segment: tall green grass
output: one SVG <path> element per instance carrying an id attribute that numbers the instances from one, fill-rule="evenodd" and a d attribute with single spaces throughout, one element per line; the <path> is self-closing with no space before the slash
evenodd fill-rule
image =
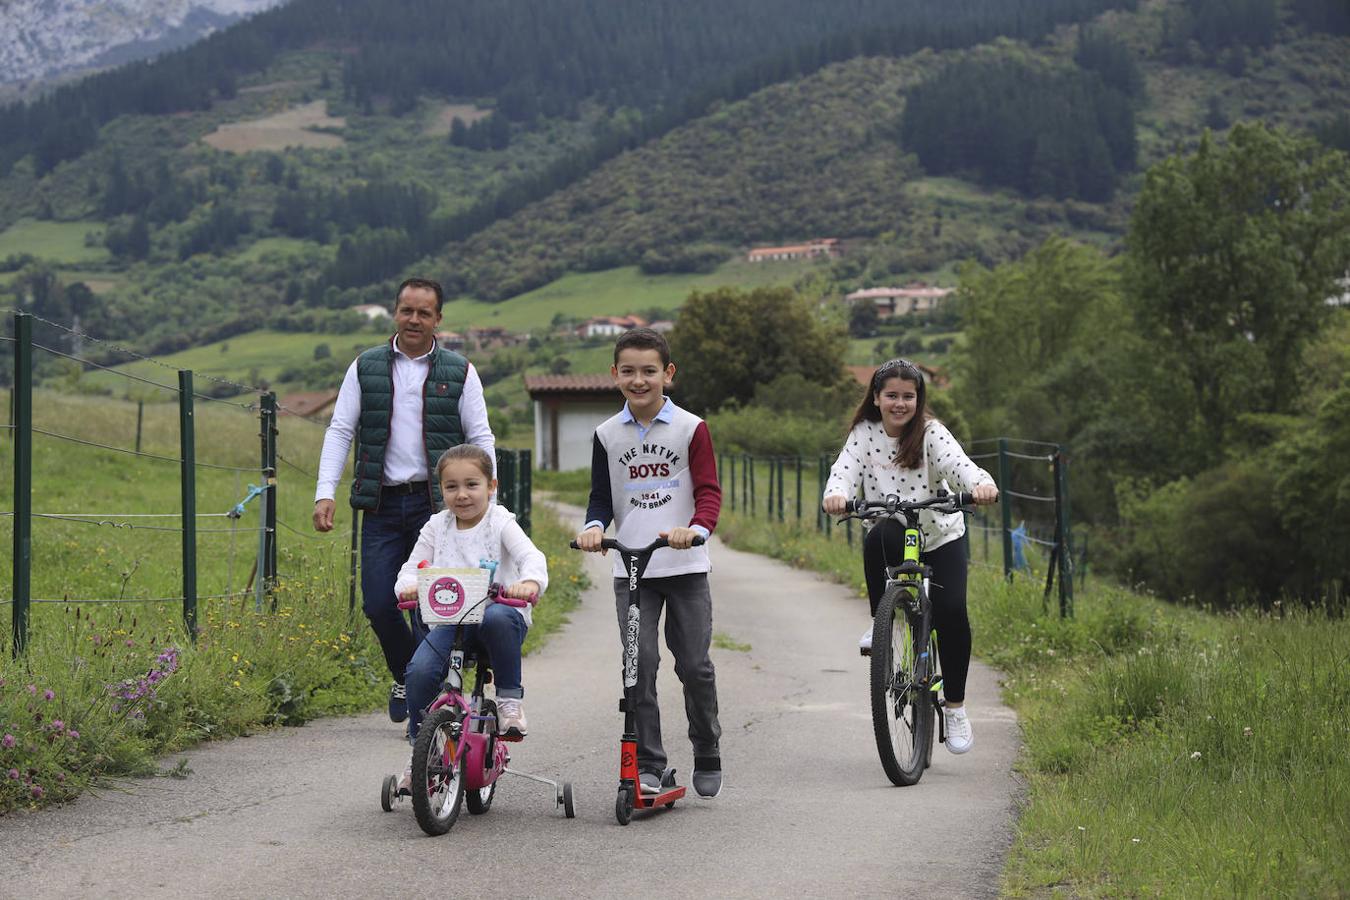
<path id="1" fill-rule="evenodd" d="M 181 548 L 177 407 L 146 406 L 141 451 L 167 460 L 133 456 L 136 404 L 40 391 L 35 398 L 35 428 L 91 443 L 35 434 L 32 494 L 36 513 L 92 514 L 85 522 L 36 518 L 33 529 L 33 597 L 27 650 L 18 660 L 12 657 L 7 563 L 0 605 L 0 812 L 72 798 L 103 778 L 155 772 L 157 756 L 205 739 L 242 734 L 261 727 L 300 724 L 317 716 L 374 709 L 383 702 L 390 681 L 383 658 L 360 610 L 349 602 L 350 512 L 341 506 L 335 533 L 317 536 L 310 527 L 315 465 L 324 430 L 308 422 L 282 416 L 278 446 L 284 460 L 277 482 L 279 583 L 260 610 L 247 588 L 258 541 L 258 502 L 253 501 L 237 521 L 221 515 L 244 497 L 260 456 L 256 413 L 228 403 L 198 403 L 195 431 L 198 456 L 197 501 L 202 518 L 197 540 L 199 631 L 194 644 L 183 626 Z M 576 554 L 565 549 L 572 532 L 536 507 L 533 539 L 547 557 L 551 584 L 524 646 L 529 653 L 565 622 L 585 583 Z M 14 509 L 12 436 L 0 431 L 0 513 Z M 0 516 L 0 557 L 10 563 L 14 517 Z"/>
<path id="2" fill-rule="evenodd" d="M 1350 625 L 1316 610 L 1287 611 L 1276 617 L 1253 614 L 1217 615 L 1176 607 L 1097 581 L 1077 595 L 1075 618 L 1063 619 L 1043 604 L 1041 579 L 1027 576 L 1005 583 L 1001 569 L 978 563 L 972 566 L 969 599 L 976 654 L 1002 670 L 1004 698 L 1019 714 L 1025 747 L 1017 765 L 1028 786 L 1001 889 L 1009 896 L 1340 897 L 1350 891 Z M 863 592 L 859 549 L 841 538 L 825 539 L 808 530 L 727 513 L 718 532 L 729 544 L 825 573 Z"/>

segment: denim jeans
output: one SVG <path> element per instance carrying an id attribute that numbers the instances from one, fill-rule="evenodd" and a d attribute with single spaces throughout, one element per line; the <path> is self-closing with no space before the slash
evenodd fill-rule
<path id="1" fill-rule="evenodd" d="M 361 529 L 361 577 L 364 612 L 380 644 L 388 668 L 395 682 L 402 683 L 407 666 L 426 631 L 415 609 L 407 616 L 398 609 L 394 586 L 399 570 L 412 553 L 421 530 L 432 514 L 431 501 L 426 492 L 400 493 L 385 491 L 382 495 L 379 511 L 364 511 Z"/>
<path id="2" fill-rule="evenodd" d="M 461 626 L 443 625 L 433 627 L 418 647 L 407 667 L 405 677 L 409 717 L 408 738 L 415 739 L 425 710 L 438 696 L 440 686 L 446 675 L 457 629 L 463 627 L 466 654 L 487 652 L 492 669 L 496 698 L 523 698 L 521 650 L 528 628 L 523 616 L 515 609 L 507 605 L 493 603 L 487 606 L 482 624 Z"/>

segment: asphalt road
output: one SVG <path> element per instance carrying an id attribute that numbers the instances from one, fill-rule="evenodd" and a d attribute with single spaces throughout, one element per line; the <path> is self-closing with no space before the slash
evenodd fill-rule
<path id="1" fill-rule="evenodd" d="M 331 720 L 200 747 L 187 753 L 189 777 L 134 780 L 98 790 L 63 808 L 0 817 L 0 898 L 132 897 L 317 898 L 386 896 L 665 897 L 896 896 L 913 892 L 951 897 L 995 897 L 1014 815 L 1017 732 L 1014 714 L 999 703 L 995 673 L 974 663 L 968 693 L 976 747 L 961 758 L 936 747 L 933 766 L 914 788 L 890 786 L 877 759 L 868 710 L 866 660 L 857 655 L 855 640 L 867 624 L 866 605 L 844 589 L 782 564 L 713 544 L 714 628 L 750 650 L 714 649 L 720 697 L 726 788 L 716 801 L 689 796 L 673 809 L 637 814 L 626 828 L 613 815 L 621 727 L 618 637 L 608 558 L 589 557 L 594 584 L 569 625 L 524 665 L 530 737 L 513 750 L 512 768 L 574 783 L 579 816 L 566 820 L 547 786 L 507 776 L 486 816 L 462 815 L 449 835 L 430 839 L 418 828 L 408 802 L 385 814 L 378 803 L 381 778 L 405 765 L 409 754 L 398 727 L 381 714 Z M 666 747 L 685 784 L 692 764 L 678 682 L 666 657 L 660 682 Z"/>

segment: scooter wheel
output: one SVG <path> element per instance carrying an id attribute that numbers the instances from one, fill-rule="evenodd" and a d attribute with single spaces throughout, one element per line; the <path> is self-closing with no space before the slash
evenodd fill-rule
<path id="1" fill-rule="evenodd" d="M 383 782 L 381 792 L 381 806 L 384 812 L 392 812 L 394 799 L 397 795 L 397 776 L 393 775 L 388 775 Z"/>
<path id="2" fill-rule="evenodd" d="M 635 793 L 633 788 L 629 786 L 624 786 L 619 789 L 615 807 L 616 819 L 620 825 L 626 826 L 630 822 L 635 802 Z"/>
<path id="3" fill-rule="evenodd" d="M 573 788 L 571 782 L 564 782 L 562 790 L 562 801 L 565 817 L 570 819 L 576 817 L 574 802 Z"/>

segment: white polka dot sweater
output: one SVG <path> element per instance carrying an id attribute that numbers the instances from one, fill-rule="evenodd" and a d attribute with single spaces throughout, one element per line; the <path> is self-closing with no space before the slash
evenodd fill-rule
<path id="1" fill-rule="evenodd" d="M 856 497 L 860 485 L 867 500 L 882 500 L 892 493 L 907 501 L 927 499 L 941 489 L 951 492 L 972 491 L 978 484 L 995 484 L 992 476 L 969 459 L 957 440 L 945 426 L 936 420 L 929 420 L 924 433 L 923 460 L 918 468 L 907 470 L 894 461 L 898 442 L 886 434 L 880 422 L 864 421 L 853 428 L 831 470 L 823 494 Z M 959 538 L 965 531 L 964 517 L 959 513 L 939 514 L 924 510 L 919 513 L 926 551 L 930 551 Z"/>

